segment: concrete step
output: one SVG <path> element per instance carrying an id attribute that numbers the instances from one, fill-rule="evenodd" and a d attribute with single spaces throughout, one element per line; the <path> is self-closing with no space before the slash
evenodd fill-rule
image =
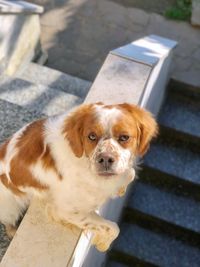
<path id="1" fill-rule="evenodd" d="M 170 81 L 168 85 L 168 91 L 181 95 L 192 98 L 193 100 L 198 99 L 200 99 L 200 88 L 197 86 L 196 86 L 182 82 L 178 81 L 179 80 L 170 79 Z"/>
<path id="2" fill-rule="evenodd" d="M 185 235 L 185 240 L 189 235 L 189 239 L 196 235 L 196 243 L 200 243 L 200 207 L 199 202 L 187 197 L 179 196 L 169 191 L 163 190 L 147 184 L 143 183 L 138 180 L 134 185 L 132 190 L 130 196 L 127 206 L 129 211 L 128 215 L 132 217 L 136 216 L 137 213 L 142 213 L 144 218 L 146 218 L 146 221 L 153 220 L 157 226 L 164 227 L 164 231 L 176 236 L 177 235 L 177 228 L 181 228 L 178 230 L 184 237 L 184 232 L 188 232 Z"/>
<path id="3" fill-rule="evenodd" d="M 161 132 L 162 136 L 170 136 L 170 138 L 174 138 L 181 139 L 189 143 L 196 144 L 200 143 L 200 98 L 196 98 L 182 95 L 180 91 L 180 94 L 169 92 L 166 100 L 160 112 L 159 117 L 159 122 L 161 126 Z"/>
<path id="4" fill-rule="evenodd" d="M 155 170 L 159 172 L 159 176 L 163 174 L 168 176 L 172 176 L 177 179 L 177 183 L 183 182 L 183 184 L 187 182 L 195 187 L 196 186 L 200 186 L 200 181 L 199 177 L 200 169 L 200 160 L 199 153 L 190 150 L 183 144 L 180 148 L 175 144 L 170 143 L 166 142 L 157 142 L 152 144 L 149 152 L 146 156 L 144 160 L 144 166 Z"/>
<path id="5" fill-rule="evenodd" d="M 44 86 L 46 85 L 35 84 L 31 82 L 23 80 L 19 78 L 15 78 L 3 77 L 0 82 L 0 99 L 5 100 L 23 107 L 32 112 L 37 112 L 48 116 L 57 114 L 61 112 L 65 112 L 73 107 L 82 103 L 84 99 L 78 96 L 58 90 L 52 89 L 52 87 Z"/>
<path id="6" fill-rule="evenodd" d="M 139 172 L 139 176 L 141 181 L 151 185 L 153 185 L 161 189 L 170 191 L 172 193 L 185 197 L 189 197 L 197 201 L 200 201 L 200 193 L 199 195 L 200 189 L 200 185 L 198 184 L 192 183 L 189 181 L 168 173 L 162 171 L 157 169 L 146 166 L 143 166 L 141 170 Z"/>
<path id="7" fill-rule="evenodd" d="M 125 255 L 129 255 L 129 262 L 131 267 L 131 257 L 135 258 L 136 257 L 147 262 L 146 265 L 137 265 L 140 266 L 151 266 L 147 264 L 149 263 L 155 266 L 170 267 L 168 266 L 179 267 L 200 267 L 200 251 L 198 248 L 190 246 L 187 244 L 178 240 L 172 238 L 167 235 L 163 234 L 159 234 L 141 227 L 135 224 L 131 224 L 123 223 L 121 226 L 121 233 L 114 245 L 114 251 L 117 255 L 117 251 L 120 251 L 119 255 L 124 253 Z M 134 265 L 134 259 L 133 262 Z"/>
<path id="8" fill-rule="evenodd" d="M 87 94 L 91 85 L 91 82 L 83 80 L 78 78 L 61 72 L 35 63 L 29 63 L 23 71 L 16 75 L 20 78 L 39 85 L 39 84 L 47 86 L 52 88 L 55 89 L 61 90 L 69 94 L 75 95 L 84 98 Z"/>
<path id="9" fill-rule="evenodd" d="M 4 100 L 0 99 L 0 143 L 4 141 L 7 138 L 14 133 L 24 125 L 34 120 L 41 118 L 43 116 L 38 112 L 32 112 L 29 110 L 25 108 L 21 107 L 17 105 Z"/>

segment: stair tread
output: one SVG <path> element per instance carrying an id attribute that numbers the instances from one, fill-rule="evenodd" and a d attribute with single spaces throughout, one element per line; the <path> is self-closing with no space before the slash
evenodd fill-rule
<path id="1" fill-rule="evenodd" d="M 174 94 L 173 93 L 169 93 L 159 115 L 159 122 L 160 124 L 176 130 L 179 131 L 183 132 L 187 134 L 193 135 L 199 138 L 200 138 L 200 102 L 199 100 L 193 101 L 188 97 L 183 96 Z"/>
<path id="2" fill-rule="evenodd" d="M 4 141 L 8 137 L 15 132 L 24 125 L 28 123 L 33 120 L 41 118 L 41 114 L 37 112 L 31 112 L 25 108 L 23 108 L 17 105 L 4 100 L 0 100 L 0 126 L 1 124 L 0 131 L 0 142 Z"/>
<path id="3" fill-rule="evenodd" d="M 108 267 L 128 267 L 128 266 L 115 261 L 108 261 L 105 266 Z M 133 264 L 132 267 L 134 267 Z"/>
<path id="4" fill-rule="evenodd" d="M 19 78 L 15 78 L 3 77 L 0 82 L 0 99 L 2 99 L 21 106 L 33 112 L 36 111 L 44 114 L 48 116 L 57 114 L 68 110 L 75 106 L 80 104 L 83 102 L 83 98 L 78 97 L 78 96 L 61 91 L 53 89 L 47 86 L 36 84 L 23 80 Z"/>
<path id="5" fill-rule="evenodd" d="M 17 75 L 19 78 L 32 82 L 32 83 L 45 85 L 65 92 L 71 94 L 84 98 L 88 92 L 91 85 L 91 82 L 81 79 L 54 69 L 34 63 L 33 64 L 32 62 L 28 64 L 24 70 Z"/>
<path id="6" fill-rule="evenodd" d="M 190 150 L 183 146 L 182 147 L 178 147 L 172 144 L 167 143 L 163 142 L 157 142 L 152 144 L 150 149 L 144 160 L 144 165 L 153 168 L 157 169 L 161 171 L 178 177 L 186 181 L 200 185 L 199 172 L 200 174 L 200 160 L 199 153 Z"/>
<path id="7" fill-rule="evenodd" d="M 176 267 L 189 267 L 191 266 L 196 267 L 200 267 L 200 250 L 197 248 L 188 245 L 182 242 L 169 237 L 169 236 L 156 233 L 133 224 L 122 223 L 121 227 L 121 233 L 116 241 L 114 245 L 114 250 L 118 250 L 125 253 L 129 255 L 136 256 L 141 259 L 156 265 L 164 267 L 172 266 Z"/>
<path id="8" fill-rule="evenodd" d="M 132 209 L 136 209 L 148 215 L 153 216 L 160 219 L 176 225 L 182 227 L 186 228 L 193 231 L 200 232 L 200 207 L 199 203 L 192 199 L 186 197 L 178 196 L 170 192 L 165 191 L 148 184 L 142 183 L 137 180 L 131 191 L 129 200 L 127 205 Z"/>

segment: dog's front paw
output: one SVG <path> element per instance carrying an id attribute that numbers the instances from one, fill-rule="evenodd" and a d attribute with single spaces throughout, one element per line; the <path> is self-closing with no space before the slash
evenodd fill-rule
<path id="1" fill-rule="evenodd" d="M 120 187 L 118 191 L 117 196 L 120 197 L 124 196 L 126 192 L 126 188 L 127 187 L 123 186 L 121 187 Z"/>
<path id="2" fill-rule="evenodd" d="M 110 247 L 111 243 L 116 239 L 119 234 L 119 228 L 117 224 L 113 222 L 109 222 L 109 224 L 107 225 L 101 226 L 101 227 L 100 231 L 95 230 L 94 232 L 93 230 L 94 235 L 92 240 L 92 244 L 101 252 L 103 252 L 107 251 Z"/>

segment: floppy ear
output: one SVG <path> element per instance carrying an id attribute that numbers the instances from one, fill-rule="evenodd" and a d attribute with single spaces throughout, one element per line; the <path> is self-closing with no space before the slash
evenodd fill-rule
<path id="1" fill-rule="evenodd" d="M 76 157 L 82 157 L 84 150 L 83 142 L 83 138 L 84 122 L 87 115 L 92 105 L 83 105 L 78 108 L 69 116 L 65 122 L 64 129 L 63 131 L 65 136 L 69 142 L 70 145 Z"/>
<path id="2" fill-rule="evenodd" d="M 125 109 L 130 113 L 131 113 L 134 118 L 136 121 L 138 129 L 138 133 L 137 148 L 137 152 L 139 156 L 143 156 L 147 151 L 149 147 L 150 142 L 152 138 L 157 136 L 158 132 L 158 125 L 153 117 L 153 115 L 149 112 L 144 109 L 138 107 L 138 106 L 128 104 L 124 103 L 126 104 L 122 104 Z"/>

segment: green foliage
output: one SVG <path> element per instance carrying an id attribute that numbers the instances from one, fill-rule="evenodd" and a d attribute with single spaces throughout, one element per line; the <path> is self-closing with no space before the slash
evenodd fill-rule
<path id="1" fill-rule="evenodd" d="M 189 20 L 191 16 L 191 11 L 192 5 L 191 0 L 177 0 L 175 5 L 170 8 L 166 11 L 164 15 L 168 18 L 174 19 L 177 20 Z"/>

